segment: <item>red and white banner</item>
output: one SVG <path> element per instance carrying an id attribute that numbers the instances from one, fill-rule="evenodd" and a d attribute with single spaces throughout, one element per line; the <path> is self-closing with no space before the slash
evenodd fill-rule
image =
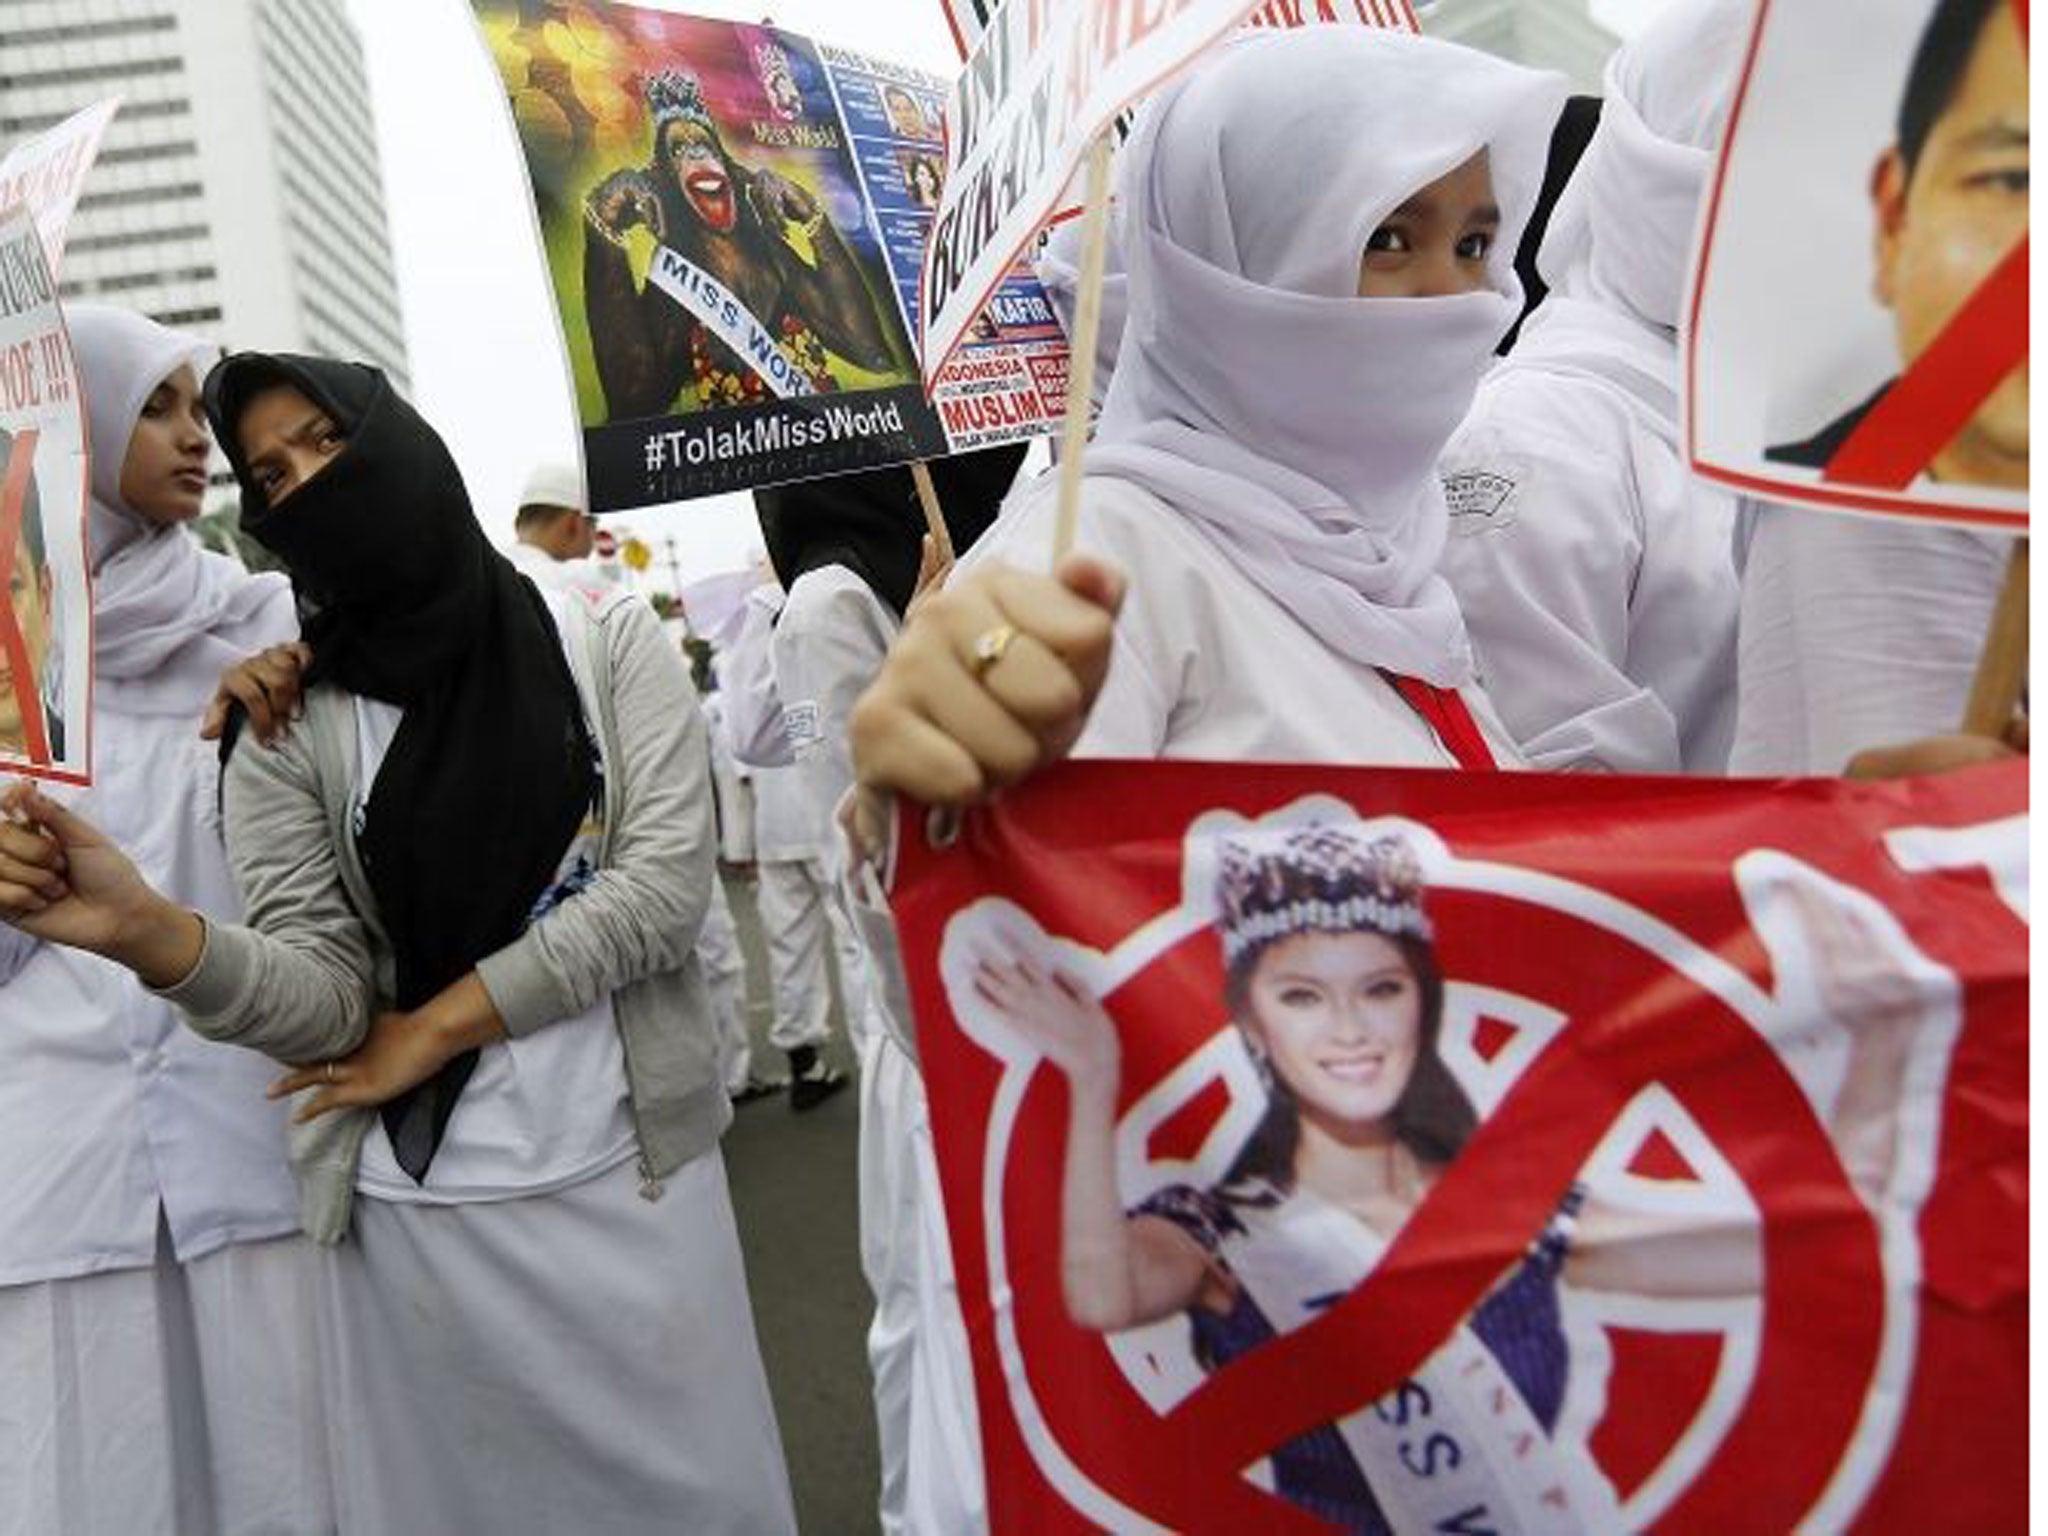
<path id="1" fill-rule="evenodd" d="M 1420 28 L 1412 0 L 1267 0 L 1244 19 L 1245 26 L 1289 27 L 1315 23 L 1348 22 L 1414 31 Z M 965 61 L 980 39 L 996 6 L 993 0 L 940 0 L 941 8 L 960 56 Z"/>
<path id="2" fill-rule="evenodd" d="M 2013 1530 L 2025 1523 L 2027 1484 L 2027 774 L 2024 762 L 1900 784 L 1672 780 L 1160 763 L 1068 765 L 980 814 L 942 851 L 907 817 L 894 892 L 976 1385 L 994 1530 L 1790 1530 Z"/>
<path id="3" fill-rule="evenodd" d="M 1962 7 L 1930 0 L 1762 0 L 1704 220 L 1688 325 L 1687 434 L 1693 468 L 1718 482 L 1783 501 L 2026 532 L 2028 520 L 2028 81 L 2026 0 Z M 1796 230 L 1797 255 L 1788 260 L 1787 232 Z"/>
<path id="4" fill-rule="evenodd" d="M 918 302 L 919 351 L 928 392 L 1018 258 L 1046 223 L 1075 211 L 1080 198 L 1077 171 L 1089 143 L 1127 108 L 1157 88 L 1234 27 L 1342 22 L 1419 29 L 1410 0 L 1136 0 L 1014 0 L 989 8 L 968 0 L 941 0 L 965 61 L 946 107 L 947 170 L 940 205 L 926 244 Z"/>
<path id="5" fill-rule="evenodd" d="M 101 139 L 121 103 L 117 96 L 83 109 L 43 133 L 14 145 L 0 161 L 0 215 L 21 204 L 32 211 L 52 273 L 60 271 L 69 223 L 88 172 L 97 155 Z"/>

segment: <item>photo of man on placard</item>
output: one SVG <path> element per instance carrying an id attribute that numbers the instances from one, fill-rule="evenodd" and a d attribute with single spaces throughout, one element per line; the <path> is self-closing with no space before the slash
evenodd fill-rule
<path id="1" fill-rule="evenodd" d="M 1874 297 L 1889 312 L 1902 368 L 1913 365 L 2027 232 L 2029 165 L 2027 58 L 2018 18 L 2011 0 L 1938 0 L 1918 42 L 1898 106 L 1894 140 L 1879 156 L 1869 183 L 1875 221 Z M 1936 481 L 2024 491 L 2028 482 L 2028 369 L 2024 360 L 1986 396 L 1962 430 L 1935 455 L 1926 472 Z M 1767 448 L 1767 460 L 1822 471 L 1896 382 L 1896 377 L 1808 437 Z"/>
<path id="2" fill-rule="evenodd" d="M 45 689 L 57 626 L 55 622 L 55 583 L 44 532 L 37 483 L 32 470 L 27 479 L 11 569 L 6 573 L 9 614 L 27 669 L 27 679 L 16 678 L 12 662 L 14 647 L 0 643 L 0 753 L 27 757 L 32 733 L 27 711 L 37 711 L 50 758 L 60 761 L 64 755 L 63 723 L 59 711 L 46 702 Z M 4 482 L 16 439 L 0 428 L 0 482 Z"/>

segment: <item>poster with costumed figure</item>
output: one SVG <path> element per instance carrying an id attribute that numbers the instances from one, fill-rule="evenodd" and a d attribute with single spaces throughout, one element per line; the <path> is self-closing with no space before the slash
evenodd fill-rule
<path id="1" fill-rule="evenodd" d="M 765 25 L 738 24 L 600 0 L 473 0 L 477 21 L 506 92 L 528 176 L 580 418 L 590 505 L 598 513 L 941 456 L 1050 430 L 1065 378 L 1065 346 L 1037 284 L 1019 273 L 986 316 L 958 375 L 921 387 L 912 317 L 923 243 L 942 190 L 941 78 Z"/>

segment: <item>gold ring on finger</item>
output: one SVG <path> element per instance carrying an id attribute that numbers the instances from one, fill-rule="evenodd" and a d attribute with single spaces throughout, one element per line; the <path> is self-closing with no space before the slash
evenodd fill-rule
<path id="1" fill-rule="evenodd" d="M 1011 623 L 1002 622 L 982 632 L 973 643 L 973 672 L 979 679 L 999 663 L 1019 633 Z"/>

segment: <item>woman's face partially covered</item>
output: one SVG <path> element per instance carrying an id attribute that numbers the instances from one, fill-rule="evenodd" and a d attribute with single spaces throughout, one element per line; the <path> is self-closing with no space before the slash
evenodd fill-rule
<path id="1" fill-rule="evenodd" d="M 345 447 L 346 438 L 324 409 L 293 385 L 279 383 L 256 394 L 244 409 L 236 425 L 237 440 L 251 479 L 262 495 L 267 506 L 276 507 L 310 479 L 322 472 Z"/>
<path id="2" fill-rule="evenodd" d="M 1246 998 L 1250 1017 L 1242 1023 L 1253 1045 L 1267 1056 L 1277 1078 L 1291 1090 L 1304 1118 L 1343 1132 L 1386 1120 L 1412 1078 L 1421 1044 L 1421 987 L 1405 954 L 1395 942 L 1375 932 L 1301 934 L 1272 944 L 1257 958 Z"/>
<path id="3" fill-rule="evenodd" d="M 2012 6 L 2000 3 L 1985 22 L 1971 58 L 1946 109 L 1933 124 L 1910 177 L 1896 149 L 1880 160 L 1873 187 L 1878 217 L 1877 294 L 1892 309 L 1901 360 L 1909 366 L 1929 347 L 1995 267 L 2027 235 L 2029 182 L 2028 81 L 2025 47 Z M 2028 482 L 2028 370 L 2024 361 L 1991 393 L 1963 431 L 1933 461 L 1938 480 L 2024 489 Z"/>
<path id="4" fill-rule="evenodd" d="M 1486 262 L 1501 223 L 1485 149 L 1416 192 L 1390 214 L 1370 236 L 1361 257 L 1357 293 L 1362 297 L 1405 298 L 1446 296 L 1482 290 L 1488 286 Z"/>

